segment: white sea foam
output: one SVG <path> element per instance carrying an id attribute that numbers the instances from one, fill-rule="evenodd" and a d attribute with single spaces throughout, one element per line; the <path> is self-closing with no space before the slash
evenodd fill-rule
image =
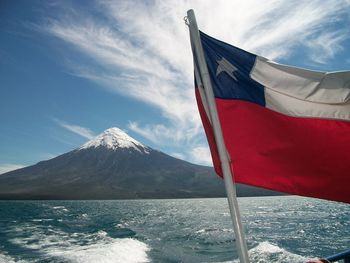
<path id="1" fill-rule="evenodd" d="M 55 206 L 51 208 L 55 209 L 64 209 L 66 207 L 62 206 Z"/>
<path id="2" fill-rule="evenodd" d="M 55 219 L 33 219 L 30 221 L 35 222 L 41 222 L 48 221 L 52 221 Z"/>
<path id="3" fill-rule="evenodd" d="M 51 248 L 46 252 L 51 256 L 58 257 L 71 261 L 69 262 L 80 263 L 98 262 L 105 263 L 115 262 L 118 263 L 130 263 L 149 262 L 147 254 L 149 247 L 144 243 L 140 241 L 134 239 L 128 238 L 123 239 L 113 239 L 113 241 L 107 242 L 99 242 L 95 244 L 80 246 L 75 245 L 65 249 L 59 248 Z"/>
<path id="4" fill-rule="evenodd" d="M 124 228 L 129 226 L 130 225 L 126 222 L 122 222 L 117 224 L 114 226 L 117 228 Z"/>
<path id="5" fill-rule="evenodd" d="M 0 263 L 25 263 L 25 261 L 21 260 L 17 260 L 13 258 L 8 255 L 0 254 Z"/>
<path id="6" fill-rule="evenodd" d="M 75 263 L 87 263 L 100 262 L 105 263 L 114 262 L 133 263 L 150 262 L 147 253 L 150 249 L 148 245 L 135 239 L 129 238 L 113 238 L 109 237 L 107 232 L 101 230 L 95 233 L 90 234 L 84 233 L 66 233 L 58 230 L 50 229 L 44 232 L 42 228 L 28 225 L 24 225 L 19 230 L 17 226 L 13 231 L 27 232 L 29 229 L 31 233 L 30 237 L 21 237 L 13 238 L 8 241 L 19 246 L 26 248 L 38 250 L 45 255 L 46 258 L 60 258 L 64 261 Z M 18 262 L 4 256 L 0 259 L 0 263 Z"/>
<path id="7" fill-rule="evenodd" d="M 62 211 L 67 212 L 70 211 L 64 206 L 54 206 L 51 208 L 58 211 Z"/>
<path id="8" fill-rule="evenodd" d="M 195 232 L 197 234 L 209 233 L 214 232 L 233 232 L 233 230 L 232 229 L 222 228 L 224 229 L 214 228 L 202 228 L 204 229 L 200 229 Z"/>
<path id="9" fill-rule="evenodd" d="M 249 255 L 251 262 L 260 263 L 269 263 L 273 262 L 280 263 L 290 262 L 297 263 L 303 263 L 307 261 L 307 258 L 290 252 L 266 241 L 262 242 L 257 246 L 249 250 Z M 240 261 L 236 260 L 232 262 L 235 263 Z"/>
<path id="10" fill-rule="evenodd" d="M 205 229 L 201 229 L 195 232 L 196 233 L 203 233 L 207 230 Z"/>
<path id="11" fill-rule="evenodd" d="M 251 248 L 251 252 L 255 252 L 268 253 L 282 253 L 286 251 L 284 249 L 270 243 L 266 241 L 261 243 L 258 246 L 252 249 Z"/>

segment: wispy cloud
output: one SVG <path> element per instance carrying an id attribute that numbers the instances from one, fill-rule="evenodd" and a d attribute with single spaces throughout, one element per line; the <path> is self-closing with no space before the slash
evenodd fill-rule
<path id="1" fill-rule="evenodd" d="M 19 169 L 25 167 L 25 165 L 19 164 L 10 164 L 6 163 L 8 164 L 0 164 L 0 174 L 1 174 L 14 170 Z"/>
<path id="2" fill-rule="evenodd" d="M 337 53 L 343 49 L 342 42 L 347 39 L 350 31 L 344 30 L 338 30 L 333 32 L 328 32 L 308 41 L 307 44 L 312 51 L 310 54 L 313 60 L 316 62 L 324 64 Z"/>
<path id="3" fill-rule="evenodd" d="M 90 139 L 94 138 L 96 136 L 90 129 L 80 126 L 68 123 L 57 119 L 53 119 L 58 125 L 69 131 L 81 136 L 85 138 Z"/>
<path id="4" fill-rule="evenodd" d="M 188 31 L 182 19 L 189 8 L 195 9 L 200 28 L 215 37 L 272 59 L 293 55 L 297 48 L 304 47 L 310 50 L 310 59 L 322 64 L 340 51 L 342 41 L 347 38 L 349 32 L 332 30 L 333 25 L 349 7 L 348 1 L 329 0 L 326 6 L 322 0 L 299 1 L 295 0 L 268 0 L 263 2 L 250 0 L 244 1 L 219 0 L 215 1 L 190 1 L 182 0 L 174 2 L 169 0 L 157 1 L 106 1 L 97 1 L 96 7 L 98 15 L 80 16 L 78 12 L 70 11 L 71 18 L 64 17 L 53 20 L 43 27 L 45 31 L 70 44 L 82 53 L 96 62 L 94 66 L 82 67 L 79 63 L 70 65 L 75 75 L 92 80 L 108 90 L 130 97 L 158 108 L 165 120 L 161 123 L 145 123 L 129 122 L 129 128 L 152 141 L 161 144 L 176 145 L 181 144 L 187 148 L 196 149 L 195 154 L 188 154 L 189 159 L 209 163 L 208 151 L 203 150 L 206 144 L 197 111 L 193 91 L 193 70 Z M 93 136 L 91 131 L 79 126 L 62 123 L 62 127 L 88 138 Z"/>
<path id="5" fill-rule="evenodd" d="M 170 155 L 176 158 L 184 160 L 186 159 L 186 156 L 184 154 L 173 152 L 174 153 L 170 153 Z"/>
<path id="6" fill-rule="evenodd" d="M 41 153 L 43 154 L 40 154 L 40 160 L 49 160 L 56 157 L 60 155 L 60 154 L 45 153 Z"/>
<path id="7" fill-rule="evenodd" d="M 191 141 L 196 141 L 196 139 L 192 137 L 200 132 L 199 126 L 195 128 L 196 130 L 191 129 L 185 126 L 186 123 L 183 124 L 183 129 L 175 129 L 174 126 L 167 126 L 162 124 L 141 126 L 136 122 L 129 122 L 128 127 L 131 130 L 141 135 L 154 143 L 159 145 L 170 139 L 177 142 L 184 141 L 188 143 Z M 181 127 L 179 123 L 179 127 Z"/>
<path id="8" fill-rule="evenodd" d="M 193 148 L 190 152 L 193 161 L 200 163 L 207 165 L 212 165 L 212 161 L 209 148 L 206 146 L 200 146 Z"/>

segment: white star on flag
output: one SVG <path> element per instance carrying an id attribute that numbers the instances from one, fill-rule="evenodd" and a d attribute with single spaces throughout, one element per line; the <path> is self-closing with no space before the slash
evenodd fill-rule
<path id="1" fill-rule="evenodd" d="M 225 72 L 232 78 L 236 81 L 237 81 L 237 79 L 235 75 L 233 73 L 238 70 L 237 68 L 224 58 L 219 59 L 221 60 L 217 60 L 218 65 L 216 73 L 216 78 L 221 72 Z"/>

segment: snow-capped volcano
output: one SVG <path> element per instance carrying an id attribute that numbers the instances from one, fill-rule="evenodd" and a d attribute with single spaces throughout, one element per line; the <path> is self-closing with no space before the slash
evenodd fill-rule
<path id="1" fill-rule="evenodd" d="M 106 130 L 91 140 L 81 146 L 78 150 L 86 149 L 91 148 L 104 147 L 108 149 L 115 150 L 123 148 L 128 149 L 128 148 L 136 150 L 143 153 L 149 154 L 150 148 L 144 145 L 133 138 L 119 128 L 114 127 Z"/>
<path id="2" fill-rule="evenodd" d="M 225 197 L 225 190 L 222 180 L 214 174 L 213 168 L 192 164 L 175 158 L 146 146 L 134 139 L 118 128 L 110 128 L 105 131 L 79 148 L 46 161 L 40 162 L 34 165 L 0 175 L 0 199 L 121 199 L 144 198 L 177 198 L 200 197 Z M 244 185 L 244 192 L 254 194 L 263 192 Z M 242 189 L 240 185 L 238 192 Z"/>

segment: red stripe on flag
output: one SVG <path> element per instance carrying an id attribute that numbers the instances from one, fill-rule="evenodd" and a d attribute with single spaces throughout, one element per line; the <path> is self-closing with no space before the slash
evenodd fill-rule
<path id="1" fill-rule="evenodd" d="M 225 144 L 232 160 L 235 182 L 247 184 L 287 193 L 350 203 L 350 122 L 333 120 L 292 117 L 281 114 L 255 104 L 246 101 L 215 99 L 222 128 Z M 216 170 L 221 171 L 216 148 L 211 145 L 216 143 L 212 141 L 212 130 L 207 121 L 202 118 L 211 149 Z M 203 115 L 203 110 L 199 104 L 201 115 Z"/>
<path id="2" fill-rule="evenodd" d="M 222 177 L 223 175 L 221 165 L 221 163 L 218 152 L 214 135 L 212 127 L 208 117 L 203 106 L 203 105 L 198 88 L 196 88 L 195 91 L 196 98 L 199 111 L 204 128 L 208 142 L 210 149 L 213 163 L 215 171 L 218 175 Z"/>

